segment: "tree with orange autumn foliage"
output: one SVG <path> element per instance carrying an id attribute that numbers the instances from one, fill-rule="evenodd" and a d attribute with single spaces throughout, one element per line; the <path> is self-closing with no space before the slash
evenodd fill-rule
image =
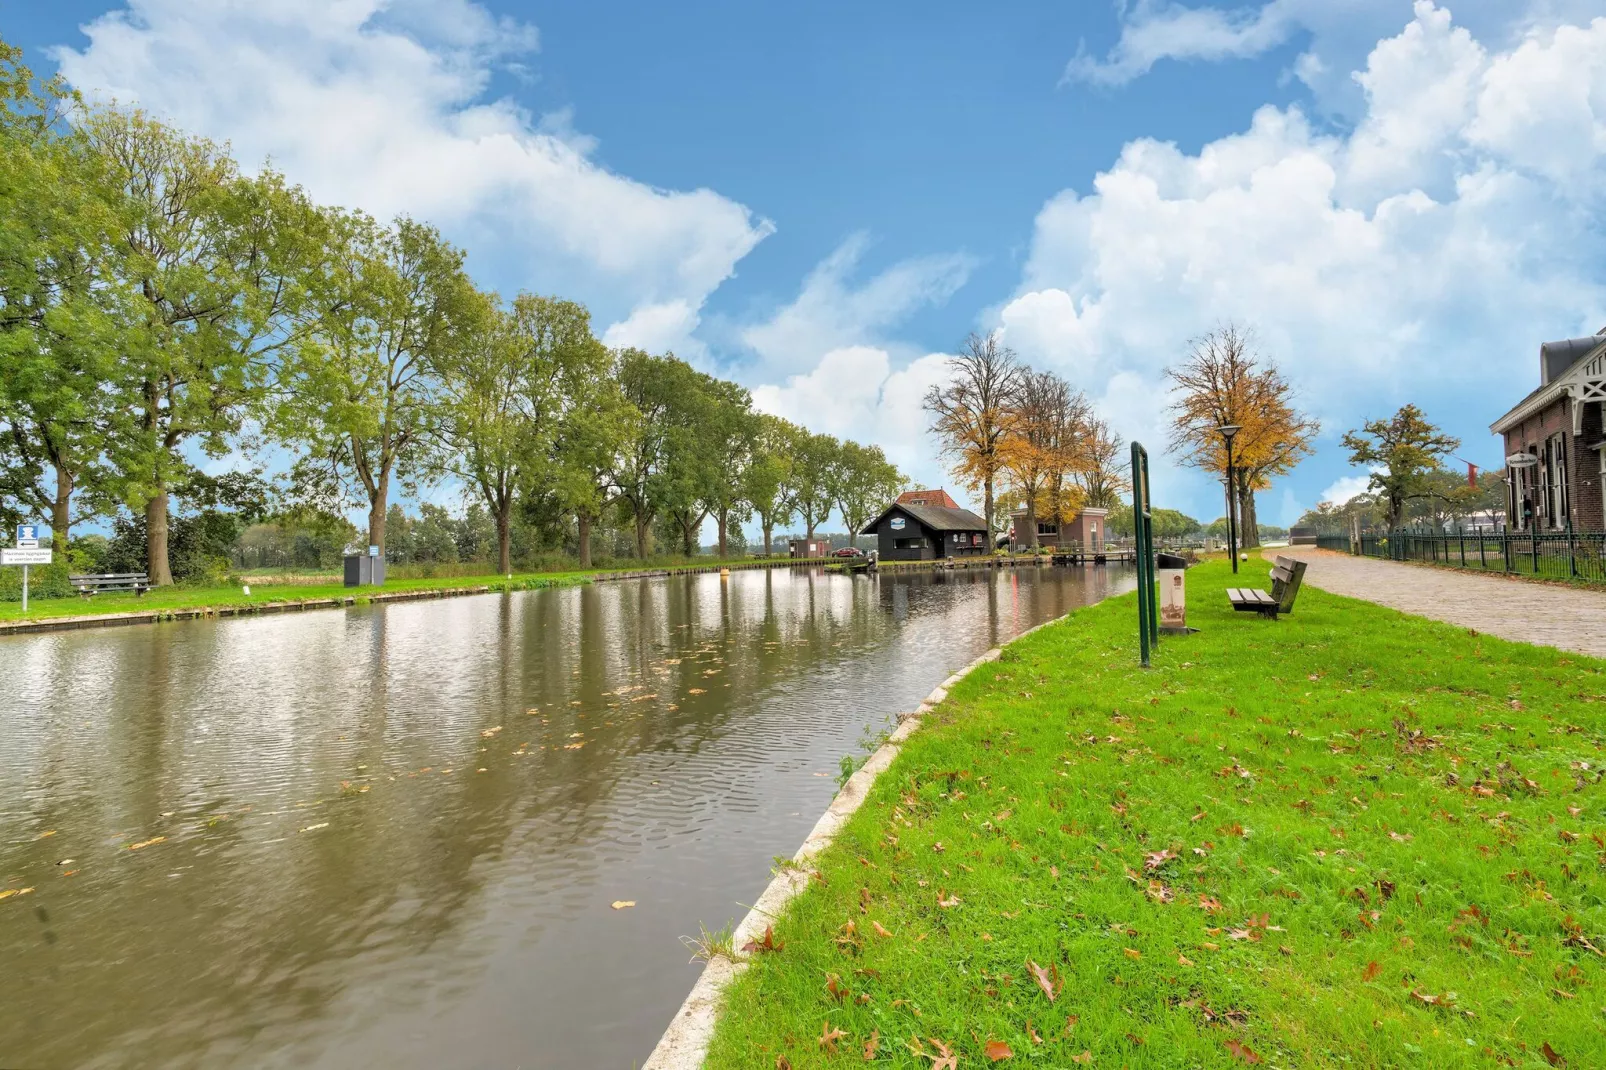
<path id="1" fill-rule="evenodd" d="M 1285 474 L 1311 452 L 1320 423 L 1292 407 L 1293 388 L 1275 365 L 1255 352 L 1253 333 L 1229 323 L 1193 341 L 1186 361 L 1165 371 L 1173 388 L 1172 425 L 1168 450 L 1193 467 L 1226 475 L 1226 448 L 1219 428 L 1228 424 L 1242 427 L 1233 441 L 1233 485 L 1227 494 L 1228 510 L 1235 509 L 1243 547 L 1259 546 L 1254 492 L 1268 488 L 1273 477 Z"/>
<path id="2" fill-rule="evenodd" d="M 1060 522 L 1074 515 L 1082 500 L 1073 476 L 1080 471 L 1091 410 L 1084 395 L 1055 373 L 1025 369 L 1021 374 L 1010 403 L 1010 417 L 1002 448 L 1005 472 L 1014 498 L 1025 508 L 1024 534 L 1017 532 L 1017 540 L 1035 549 L 1040 516 Z"/>
<path id="3" fill-rule="evenodd" d="M 995 492 L 1006 467 L 1007 441 L 1014 417 L 1013 400 L 1024 371 L 1013 351 L 999 342 L 996 336 L 970 335 L 960 355 L 948 359 L 948 383 L 931 387 L 922 404 L 932 418 L 931 431 L 936 435 L 955 479 L 973 493 L 979 489 L 983 495 L 983 513 L 990 539 L 994 528 Z"/>

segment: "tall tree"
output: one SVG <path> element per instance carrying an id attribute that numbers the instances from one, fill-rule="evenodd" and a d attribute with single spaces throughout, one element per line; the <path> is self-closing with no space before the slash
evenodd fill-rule
<path id="1" fill-rule="evenodd" d="M 633 435 L 618 450 L 613 481 L 617 503 L 634 530 L 637 556 L 648 556 L 652 524 L 662 516 L 670 516 L 684 543 L 692 516 L 702 499 L 699 467 L 705 460 L 697 455 L 698 443 L 694 434 L 701 409 L 707 404 L 704 377 L 672 355 L 658 357 L 636 350 L 625 350 L 619 358 L 619 379 L 624 398 L 640 416 L 632 424 Z M 707 513 L 696 514 L 697 526 Z"/>
<path id="2" fill-rule="evenodd" d="M 1126 445 L 1121 435 L 1114 431 L 1104 418 L 1094 416 L 1089 419 L 1082 432 L 1080 451 L 1081 464 L 1073 480 L 1087 506 L 1112 510 L 1121 504 L 1122 496 L 1132 489 L 1124 452 Z"/>
<path id="3" fill-rule="evenodd" d="M 626 398 L 615 373 L 617 358 L 603 348 L 589 358 L 596 363 L 594 373 L 575 377 L 550 467 L 535 481 L 552 495 L 558 507 L 575 517 L 580 568 L 592 567 L 591 545 L 593 527 L 616 501 L 615 473 L 620 470 L 621 450 L 639 440 L 641 414 Z"/>
<path id="4" fill-rule="evenodd" d="M 117 284 L 133 296 L 118 326 L 122 350 L 112 388 L 128 405 L 109 453 L 119 473 L 121 498 L 144 511 L 149 579 L 157 586 L 173 582 L 168 560 L 169 496 L 193 475 L 190 446 L 220 457 L 236 442 L 244 421 L 262 399 L 273 363 L 297 351 L 307 334 L 296 318 L 309 274 L 319 259 L 321 219 L 305 195 L 270 170 L 244 179 L 222 145 L 179 133 L 134 110 L 95 109 L 80 124 L 111 196 L 119 200 Z"/>
<path id="5" fill-rule="evenodd" d="M 723 560 L 728 554 L 729 530 L 732 522 L 743 523 L 753 512 L 746 496 L 747 470 L 754 461 L 760 425 L 757 414 L 753 411 L 749 392 L 733 383 L 713 379 L 708 386 L 711 399 L 710 423 L 704 436 L 708 444 L 708 457 L 712 463 L 706 477 L 703 503 L 716 522 L 718 555 Z"/>
<path id="6" fill-rule="evenodd" d="M 588 310 L 575 302 L 521 293 L 507 311 L 496 307 L 495 298 L 487 298 L 487 307 L 469 325 L 463 346 L 453 347 L 441 361 L 444 413 L 440 467 L 475 489 L 495 522 L 499 572 L 511 572 L 511 526 L 516 493 L 533 479 L 543 478 L 552 471 L 560 431 L 578 395 L 587 389 L 587 379 L 607 373 L 607 352 L 591 333 Z"/>
<path id="7" fill-rule="evenodd" d="M 1434 494 L 1433 474 L 1441 467 L 1441 459 L 1460 447 L 1460 441 L 1429 422 L 1417 405 L 1405 404 L 1389 420 L 1377 419 L 1365 422 L 1360 429 L 1348 432 L 1342 438 L 1343 445 L 1350 450 L 1350 463 L 1371 469 L 1369 485 L 1387 505 L 1386 520 L 1390 531 L 1400 526 L 1407 503 Z"/>
<path id="8" fill-rule="evenodd" d="M 781 418 L 765 414 L 760 416 L 754 450 L 744 473 L 743 495 L 759 518 L 764 542 L 764 554 L 768 557 L 773 551 L 773 532 L 776 525 L 789 523 L 793 515 L 792 496 L 793 459 L 791 445 L 802 431 Z"/>
<path id="9" fill-rule="evenodd" d="M 1173 385 L 1171 451 L 1182 455 L 1184 462 L 1213 472 L 1226 473 L 1226 446 L 1219 429 L 1226 424 L 1241 427 L 1233 441 L 1234 484 L 1228 492 L 1229 508 L 1236 510 L 1244 547 L 1259 545 L 1254 494 L 1310 454 L 1320 425 L 1294 408 L 1292 387 L 1274 365 L 1257 356 L 1252 333 L 1229 324 L 1193 341 L 1188 360 L 1166 372 Z"/>
<path id="10" fill-rule="evenodd" d="M 309 453 L 295 468 L 296 481 L 305 488 L 355 488 L 368 508 L 368 543 L 384 552 L 387 511 L 393 478 L 410 482 L 427 472 L 427 447 L 443 426 L 448 409 L 442 387 L 442 373 L 472 341 L 486 313 L 486 303 L 463 272 L 463 253 L 443 241 L 436 229 L 403 217 L 387 228 L 361 213 L 329 213 L 330 253 L 312 314 L 319 344 L 302 348 L 297 359 L 284 365 L 277 419 L 290 437 L 307 445 Z"/>
<path id="11" fill-rule="evenodd" d="M 857 545 L 858 536 L 865 525 L 901 493 L 907 483 L 906 477 L 888 460 L 880 447 L 845 441 L 840 445 L 836 462 L 832 467 L 831 497 L 848 529 L 851 545 Z"/>
<path id="12" fill-rule="evenodd" d="M 1010 402 L 1010 416 L 1002 447 L 1005 474 L 1025 510 L 1026 546 L 1036 549 L 1039 513 L 1046 509 L 1057 517 L 1067 503 L 1063 501 L 1068 475 L 1078 469 L 1082 429 L 1089 413 L 1085 397 L 1052 372 L 1022 369 Z"/>
<path id="13" fill-rule="evenodd" d="M 792 467 L 792 493 L 790 501 L 792 510 L 805 526 L 807 539 L 812 540 L 818 527 L 828 519 L 833 507 L 833 472 L 842 448 L 841 442 L 832 436 L 812 433 L 801 428 L 791 443 Z"/>
<path id="14" fill-rule="evenodd" d="M 948 360 L 949 383 L 929 389 L 923 407 L 932 415 L 932 429 L 951 464 L 951 474 L 970 491 L 982 490 L 984 515 L 990 538 L 994 528 L 995 491 L 1006 463 L 1005 443 L 1012 417 L 1011 402 L 1023 371 L 1012 350 L 1000 344 L 995 335 L 981 336 L 972 334 L 959 355 Z"/>
<path id="15" fill-rule="evenodd" d="M 116 401 L 105 385 L 113 376 L 116 337 L 110 313 L 123 295 L 110 268 L 118 203 L 98 174 L 98 159 L 82 133 L 63 124 L 62 112 L 77 103 L 58 78 L 39 82 L 22 62 L 20 51 L 0 41 L 0 445 L 0 516 L 8 521 L 36 515 L 48 518 L 59 546 L 67 543 L 73 522 L 99 511 L 106 503 L 93 500 L 106 483 L 104 466 L 99 463 Z M 90 505 L 74 511 L 74 495 L 81 490 L 91 491 Z"/>

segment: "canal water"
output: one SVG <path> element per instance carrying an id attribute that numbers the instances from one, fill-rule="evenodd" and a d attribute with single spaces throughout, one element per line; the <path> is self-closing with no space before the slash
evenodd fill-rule
<path id="1" fill-rule="evenodd" d="M 635 1066 L 644 1060 L 698 974 L 678 938 L 740 918 L 768 881 L 773 856 L 793 853 L 835 793 L 838 765 L 956 668 L 1029 627 L 1134 585 L 1127 572 L 1046 567 L 858 577 L 786 570 L 681 577 L 277 616 L 0 638 L 0 1067 L 590 1068 Z"/>

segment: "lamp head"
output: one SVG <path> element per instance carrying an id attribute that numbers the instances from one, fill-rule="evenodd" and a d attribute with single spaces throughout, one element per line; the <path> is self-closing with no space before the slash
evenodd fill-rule
<path id="1" fill-rule="evenodd" d="M 1218 427 L 1218 431 L 1229 444 L 1230 444 L 1237 433 L 1242 430 L 1242 426 L 1229 424 Z"/>

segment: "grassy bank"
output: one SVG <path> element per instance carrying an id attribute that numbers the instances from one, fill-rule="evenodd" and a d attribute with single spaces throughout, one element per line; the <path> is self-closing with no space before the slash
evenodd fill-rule
<path id="1" fill-rule="evenodd" d="M 338 578 L 322 582 L 257 582 L 248 576 L 241 578 L 252 590 L 248 596 L 240 584 L 210 587 L 171 586 L 152 590 L 143 596 L 111 592 L 87 598 L 78 597 L 31 600 L 26 619 L 176 610 L 202 607 L 219 608 L 355 596 L 361 602 L 376 594 L 486 586 L 494 590 L 522 590 L 584 583 L 603 575 L 647 569 L 718 566 L 723 562 L 709 558 L 614 566 L 604 569 L 516 573 L 510 578 L 501 574 L 391 579 L 382 587 L 346 588 Z M 23 619 L 20 602 L 0 602 L 0 622 Z"/>
<path id="2" fill-rule="evenodd" d="M 1110 600 L 1023 640 L 961 682 L 912 739 L 819 864 L 818 878 L 773 926 L 778 950 L 759 952 L 729 992 L 708 1065 L 718 1068 L 862 1064 L 935 1068 L 989 1065 L 992 1056 L 1044 1067 L 1606 1066 L 1606 787 L 1602 783 L 1606 663 L 1471 633 L 1306 587 L 1293 616 L 1272 622 L 1226 609 L 1227 564 L 1216 561 L 1189 572 L 1191 619 L 1202 634 L 1165 640 L 1150 672 L 1137 668 L 1134 598 Z"/>

